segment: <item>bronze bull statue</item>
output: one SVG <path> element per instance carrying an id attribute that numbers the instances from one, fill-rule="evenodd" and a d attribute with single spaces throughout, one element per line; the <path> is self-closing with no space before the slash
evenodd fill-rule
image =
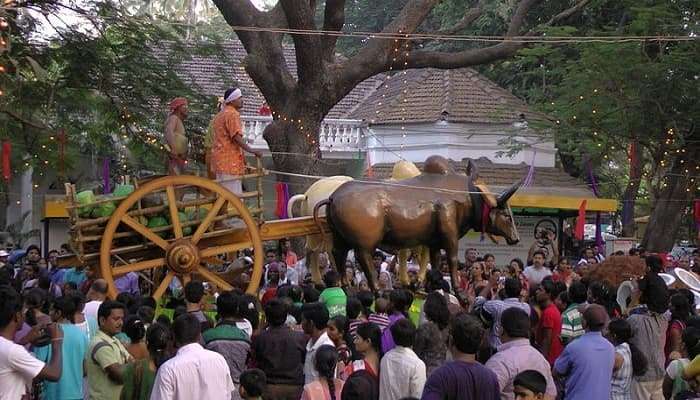
<path id="1" fill-rule="evenodd" d="M 343 184 L 326 200 L 316 205 L 314 219 L 320 206 L 326 205 L 326 216 L 329 227 L 333 234 L 333 256 L 337 265 L 343 266 L 349 250 L 353 249 L 371 289 L 376 291 L 375 274 L 372 261 L 373 251 L 377 248 L 390 252 L 421 245 L 429 247 L 432 267 L 439 266 L 441 249 L 446 251 L 450 268 L 453 288 L 458 280 L 458 240 L 471 229 L 503 237 L 510 246 L 518 243 L 519 238 L 511 210 L 506 201 L 520 188 L 520 181 L 496 197 L 482 192 L 478 183 L 474 166 L 471 162 L 466 175 L 457 174 L 452 171 L 437 173 L 424 172 L 419 176 L 394 183 L 379 182 L 369 183 L 350 181 Z M 426 161 L 427 166 L 448 162 L 443 157 L 433 156 Z M 486 213 L 488 221 L 481 221 Z"/>

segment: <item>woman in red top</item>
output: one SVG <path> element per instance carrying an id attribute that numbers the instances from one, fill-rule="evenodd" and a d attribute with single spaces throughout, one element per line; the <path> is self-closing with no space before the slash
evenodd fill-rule
<path id="1" fill-rule="evenodd" d="M 559 260 L 557 267 L 552 277 L 555 282 L 561 281 L 561 282 L 565 283 L 567 288 L 569 287 L 574 280 L 581 279 L 574 271 L 573 273 L 573 268 L 568 259 L 562 256 Z"/>
<path id="2" fill-rule="evenodd" d="M 378 325 L 368 322 L 358 326 L 356 335 L 354 339 L 355 350 L 363 356 L 362 360 L 352 361 L 341 373 L 341 379 L 346 380 L 353 373 L 360 370 L 365 370 L 378 380 L 379 378 L 379 370 L 381 354 L 381 340 L 382 332 Z"/>
<path id="3" fill-rule="evenodd" d="M 279 240 L 279 252 L 282 256 L 285 263 L 288 267 L 293 268 L 298 261 L 298 257 L 294 251 L 292 251 L 291 244 L 290 240 L 286 238 Z"/>
<path id="4" fill-rule="evenodd" d="M 542 281 L 536 292 L 536 299 L 542 311 L 538 326 L 536 333 L 536 340 L 540 347 L 540 351 L 552 366 L 563 350 L 564 349 L 560 339 L 562 323 L 561 320 L 561 313 L 553 302 L 556 290 L 554 282 L 548 277 Z"/>
<path id="5" fill-rule="evenodd" d="M 686 327 L 687 320 L 691 317 L 692 313 L 691 303 L 688 296 L 682 292 L 673 295 L 670 300 L 671 321 L 668 325 L 666 336 L 665 350 L 666 366 L 674 359 L 681 358 L 682 346 L 682 334 Z"/>

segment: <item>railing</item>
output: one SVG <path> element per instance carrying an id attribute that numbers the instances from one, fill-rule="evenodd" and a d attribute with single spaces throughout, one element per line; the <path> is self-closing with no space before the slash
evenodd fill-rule
<path id="1" fill-rule="evenodd" d="M 322 151 L 356 151 L 361 147 L 362 131 L 366 126 L 363 121 L 346 119 L 325 119 L 321 125 L 319 135 L 319 142 Z M 245 139 L 256 149 L 268 149 L 267 144 L 263 138 L 263 132 L 266 126 L 272 123 L 272 117 L 266 116 L 242 116 L 243 130 Z"/>

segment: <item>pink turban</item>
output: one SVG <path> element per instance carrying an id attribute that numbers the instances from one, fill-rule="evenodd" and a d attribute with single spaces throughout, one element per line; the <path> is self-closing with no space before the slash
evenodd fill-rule
<path id="1" fill-rule="evenodd" d="M 172 99 L 169 105 L 171 113 L 172 112 L 173 112 L 179 108 L 179 107 L 187 105 L 188 103 L 187 99 L 182 97 L 179 97 Z"/>

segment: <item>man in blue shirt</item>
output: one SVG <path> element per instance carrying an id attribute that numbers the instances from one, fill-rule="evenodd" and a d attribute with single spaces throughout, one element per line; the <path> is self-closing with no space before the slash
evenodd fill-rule
<path id="1" fill-rule="evenodd" d="M 555 378 L 566 378 L 566 384 L 565 391 L 567 400 L 574 400 L 605 399 L 609 398 L 611 390 L 611 383 L 615 354 L 613 345 L 601 335 L 601 331 L 605 325 L 608 318 L 606 310 L 600 305 L 593 304 L 588 306 L 583 314 L 583 323 L 586 333 L 568 345 L 554 364 L 553 373 Z"/>

